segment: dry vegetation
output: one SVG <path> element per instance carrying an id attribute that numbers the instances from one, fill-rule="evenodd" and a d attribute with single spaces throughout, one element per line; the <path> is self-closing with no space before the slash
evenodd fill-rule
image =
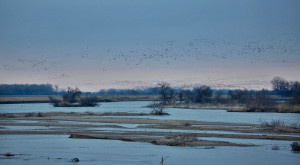
<path id="1" fill-rule="evenodd" d="M 278 120 L 273 120 L 269 122 L 263 121 L 260 122 L 259 127 L 266 131 L 270 131 L 271 130 L 277 132 L 284 132 L 282 133 L 292 132 L 296 133 L 296 132 L 300 133 L 300 125 L 296 123 L 292 123 L 284 121 Z"/>

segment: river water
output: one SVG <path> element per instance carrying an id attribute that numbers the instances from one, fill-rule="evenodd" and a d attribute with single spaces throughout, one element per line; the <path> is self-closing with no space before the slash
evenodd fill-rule
<path id="1" fill-rule="evenodd" d="M 292 152 L 289 146 L 292 142 L 290 141 L 265 140 L 236 139 L 222 138 L 203 138 L 203 140 L 218 140 L 239 143 L 260 145 L 255 147 L 218 147 L 211 149 L 205 149 L 205 147 L 182 147 L 160 146 L 147 143 L 92 139 L 71 139 L 67 137 L 70 135 L 0 135 L 0 154 L 11 153 L 18 154 L 12 158 L 0 155 L 0 164 L 10 164 L 14 165 L 25 164 L 86 164 L 90 165 L 94 164 L 113 165 L 139 165 L 143 164 L 158 165 L 162 156 L 168 156 L 164 163 L 166 165 L 199 164 L 204 165 L 220 164 L 225 165 L 238 165 L 267 164 L 278 165 L 287 164 L 291 165 L 300 163 L 300 153 Z M 273 119 L 300 123 L 300 114 L 260 113 L 247 113 L 227 112 L 224 110 L 195 110 L 170 108 L 165 111 L 171 114 L 168 116 L 144 116 L 148 118 L 154 118 L 164 120 L 169 119 L 225 122 L 248 123 L 257 123 L 261 120 L 269 121 Z M 142 107 L 152 102 L 117 102 L 113 103 L 102 103 L 100 107 L 78 108 L 68 108 L 54 107 L 50 104 L 4 104 L 0 105 L 0 113 L 33 112 L 51 112 L 55 111 L 74 112 L 140 112 L 147 113 L 152 110 L 144 107 Z M 70 160 L 75 157 L 79 158 L 80 162 L 76 163 Z M 126 125 L 122 125 L 130 129 L 137 126 Z M 280 150 L 272 150 L 272 146 L 278 146 Z M 17 129 L 27 129 L 18 127 Z"/>
<path id="2" fill-rule="evenodd" d="M 243 123 L 249 123 L 256 124 L 262 121 L 280 120 L 292 123 L 296 123 L 300 124 L 300 113 L 297 114 L 293 113 L 266 113 L 255 112 L 257 113 L 249 112 L 228 112 L 225 110 L 199 110 L 187 109 L 171 108 L 164 110 L 171 115 L 165 116 L 135 116 L 141 118 L 149 118 L 165 120 L 169 119 L 180 120 L 194 120 L 201 121 L 220 122 Z M 153 102 L 143 101 L 133 101 L 131 102 L 117 102 L 101 103 L 101 105 L 97 107 L 53 107 L 52 104 L 45 103 L 33 104 L 0 104 L 0 113 L 13 113 L 36 112 L 55 112 L 59 111 L 66 112 L 121 112 L 144 113 L 150 113 L 151 109 L 143 107 Z"/>

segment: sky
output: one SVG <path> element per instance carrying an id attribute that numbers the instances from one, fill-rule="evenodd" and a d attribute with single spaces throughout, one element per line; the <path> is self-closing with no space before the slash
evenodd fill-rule
<path id="1" fill-rule="evenodd" d="M 110 88 L 138 88 L 154 86 L 159 82 L 168 81 L 172 86 L 189 88 L 200 85 L 209 85 L 215 88 L 230 88 L 253 89 L 270 88 L 270 80 L 276 76 L 281 76 L 290 81 L 300 80 L 300 0 L 150 0 L 23 0 L 0 0 L 0 84 L 40 84 L 45 83 L 56 84 L 63 88 L 76 86 L 85 91 L 97 91 Z"/>

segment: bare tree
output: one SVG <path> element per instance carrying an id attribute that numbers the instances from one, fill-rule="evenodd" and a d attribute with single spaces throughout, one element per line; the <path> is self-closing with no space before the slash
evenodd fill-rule
<path id="1" fill-rule="evenodd" d="M 246 103 L 250 101 L 254 97 L 255 93 L 252 92 L 247 90 L 230 90 L 228 93 L 228 94 L 232 100 L 238 103 Z"/>
<path id="2" fill-rule="evenodd" d="M 300 104 L 300 82 L 298 81 L 294 81 L 296 82 L 291 82 L 291 89 L 290 89 L 292 97 L 293 97 L 292 103 L 296 104 Z"/>
<path id="3" fill-rule="evenodd" d="M 262 90 L 254 92 L 252 99 L 251 101 L 250 99 L 248 105 L 250 108 L 253 107 L 257 109 L 267 110 L 268 109 L 274 109 L 275 105 L 276 107 L 276 102 L 270 97 L 272 96 L 270 96 L 268 91 L 264 89 L 262 89 Z"/>
<path id="4" fill-rule="evenodd" d="M 180 103 L 182 103 L 184 99 L 184 92 L 185 91 L 181 90 L 178 92 L 178 96 Z"/>
<path id="5" fill-rule="evenodd" d="M 68 87 L 67 91 L 63 96 L 63 101 L 66 102 L 71 103 L 78 102 L 78 100 L 80 97 L 82 92 L 76 87 L 75 89 L 74 89 L 70 87 Z"/>
<path id="6" fill-rule="evenodd" d="M 184 91 L 184 96 L 183 97 L 185 98 L 183 98 L 185 102 L 185 103 L 189 103 L 193 101 L 194 95 L 193 97 L 193 92 L 190 90 L 184 90 L 183 93 Z"/>
<path id="7" fill-rule="evenodd" d="M 153 104 L 152 104 L 148 107 L 152 108 L 152 112 L 150 113 L 157 115 L 166 115 L 168 114 L 164 112 L 164 108 L 165 108 L 163 103 L 161 102 L 153 102 Z"/>
<path id="8" fill-rule="evenodd" d="M 160 88 L 159 95 L 160 93 L 160 98 L 163 104 L 165 104 L 171 100 L 173 99 L 175 91 L 174 93 L 174 91 L 171 87 L 169 83 L 165 82 L 160 82 L 162 83 L 158 83 L 158 87 Z"/>
<path id="9" fill-rule="evenodd" d="M 278 77 L 274 77 L 271 81 L 271 82 L 273 89 L 278 95 L 283 96 L 289 96 L 290 94 L 290 90 L 289 92 L 290 87 L 290 83 L 286 80 L 284 78 Z"/>
<path id="10" fill-rule="evenodd" d="M 210 100 L 211 95 L 212 97 L 212 91 L 210 87 L 205 85 L 203 85 L 199 87 L 195 87 L 194 90 L 195 95 L 194 100 L 195 102 L 200 103 L 209 102 Z"/>
<path id="11" fill-rule="evenodd" d="M 216 92 L 216 93 L 215 97 L 217 102 L 221 102 L 222 100 L 223 91 L 219 90 Z"/>

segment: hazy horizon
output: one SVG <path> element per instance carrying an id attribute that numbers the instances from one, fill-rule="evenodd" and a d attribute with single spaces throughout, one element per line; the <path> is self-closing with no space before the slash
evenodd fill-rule
<path id="1" fill-rule="evenodd" d="M 34 0 L 21 1 L 11 0 L 0 0 L 0 84 L 40 84 L 45 83 L 56 84 L 63 88 L 68 86 L 77 87 L 84 91 L 97 91 L 101 89 L 116 88 L 131 88 L 155 86 L 158 82 L 165 81 L 176 87 L 204 84 L 217 88 L 245 88 L 252 89 L 271 88 L 270 81 L 275 76 L 283 77 L 290 81 L 300 80 L 300 20 L 300 1 L 294 0 L 255 0 L 247 1 L 231 0 L 227 1 L 217 0 L 190 1 L 176 0 L 155 0 L 151 1 L 141 0 L 92 0 L 88 1 L 78 0 L 46 0 L 42 1 Z"/>

